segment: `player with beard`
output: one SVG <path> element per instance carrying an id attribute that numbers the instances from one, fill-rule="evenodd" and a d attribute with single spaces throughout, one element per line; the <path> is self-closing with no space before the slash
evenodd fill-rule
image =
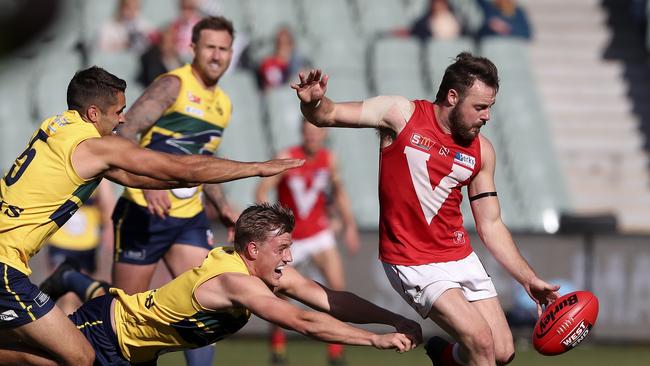
<path id="1" fill-rule="evenodd" d="M 471 246 L 463 224 L 460 206 L 462 198 L 461 188 L 466 185 L 478 235 L 492 255 L 526 290 L 541 311 L 541 306 L 557 299 L 559 286 L 551 285 L 539 278 L 517 249 L 509 231 L 502 221 L 494 180 L 495 154 L 492 143 L 479 132 L 489 119 L 499 86 L 497 69 L 490 60 L 462 52 L 446 70 L 434 103 L 423 100 L 410 101 L 400 96 L 379 96 L 360 102 L 336 103 L 325 97 L 328 77 L 319 70 L 313 70 L 307 75 L 300 73 L 300 82 L 293 85 L 301 102 L 301 110 L 307 120 L 320 127 L 378 128 L 380 135 L 379 197 L 380 201 L 379 240 L 379 255 L 391 285 L 422 317 L 431 319 L 454 338 L 456 343 L 450 343 L 439 337 L 430 338 L 425 348 L 434 365 L 483 365 L 508 364 L 514 357 L 513 338 L 498 300 L 494 285 Z"/>

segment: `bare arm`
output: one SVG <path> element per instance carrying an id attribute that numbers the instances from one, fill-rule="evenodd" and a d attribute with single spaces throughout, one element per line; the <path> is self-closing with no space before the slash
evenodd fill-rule
<path id="1" fill-rule="evenodd" d="M 222 283 L 223 292 L 233 304 L 238 304 L 245 307 L 258 316 L 268 321 L 287 329 L 292 329 L 302 334 L 325 342 L 358 345 L 374 346 L 379 349 L 396 349 L 400 352 L 408 351 L 416 346 L 406 335 L 400 333 L 376 334 L 350 325 L 338 320 L 327 314 L 321 312 L 303 310 L 275 296 L 261 280 L 251 276 L 236 274 L 231 275 L 220 275 Z"/>
<path id="2" fill-rule="evenodd" d="M 335 103 L 325 96 L 328 81 L 328 77 L 319 70 L 313 70 L 307 75 L 299 73 L 300 83 L 290 85 L 296 91 L 301 104 L 301 110 L 306 119 L 315 125 L 321 127 L 337 127 L 390 129 L 399 134 L 414 112 L 414 104 L 404 97 L 394 96 L 380 96 L 359 102 Z"/>
<path id="3" fill-rule="evenodd" d="M 205 184 L 203 187 L 203 191 L 205 195 L 208 200 L 216 209 L 220 220 L 226 227 L 230 228 L 234 227 L 237 220 L 238 216 L 234 211 L 228 202 L 226 198 L 220 185 L 218 184 Z"/>
<path id="4" fill-rule="evenodd" d="M 133 174 L 121 169 L 114 168 L 108 170 L 104 175 L 105 178 L 120 185 L 134 188 L 149 189 L 155 189 L 159 190 L 186 187 L 194 187 L 200 185 L 197 183 L 187 183 L 173 180 L 165 181 L 156 179 L 141 175 Z"/>
<path id="5" fill-rule="evenodd" d="M 278 291 L 283 293 L 311 307 L 325 312 L 342 321 L 360 324 L 385 324 L 395 327 L 398 331 L 406 333 L 415 343 L 421 343 L 421 330 L 419 324 L 409 319 L 378 306 L 352 293 L 344 291 L 336 291 L 323 286 L 316 282 L 303 276 L 292 267 L 285 267 Z"/>
<path id="6" fill-rule="evenodd" d="M 530 295 L 538 304 L 538 310 L 542 311 L 539 304 L 546 304 L 558 297 L 556 292 L 560 287 L 556 285 L 550 285 L 540 279 L 519 251 L 510 233 L 501 218 L 499 202 L 497 196 L 488 196 L 470 202 L 478 234 L 490 252 L 505 269 L 527 290 Z M 470 197 L 487 192 L 496 192 L 494 181 L 494 174 L 496 162 L 494 149 L 489 141 L 481 135 L 481 170 L 472 181 L 467 189 Z"/>
<path id="7" fill-rule="evenodd" d="M 89 179 L 102 174 L 111 169 L 121 169 L 129 173 L 165 181 L 179 181 L 178 187 L 198 183 L 218 183 L 253 176 L 267 176 L 277 174 L 288 169 L 302 165 L 303 161 L 298 159 L 272 160 L 264 163 L 252 162 L 245 163 L 201 155 L 179 155 L 169 154 L 143 149 L 127 139 L 117 136 L 106 136 L 99 138 L 91 138 L 80 143 L 72 154 L 72 162 L 75 169 L 82 178 Z"/>
<path id="8" fill-rule="evenodd" d="M 338 163 L 334 155 L 332 155 L 331 165 L 332 179 L 331 177 L 336 205 L 344 224 L 344 235 L 346 243 L 350 252 L 355 254 L 359 249 L 360 244 L 356 222 L 353 214 L 352 207 L 349 197 L 344 187 L 340 174 L 339 175 Z"/>
<path id="9" fill-rule="evenodd" d="M 126 123 L 122 124 L 118 129 L 118 134 L 137 143 L 137 135 L 142 133 L 150 128 L 174 102 L 178 95 L 181 85 L 180 79 L 174 76 L 164 76 L 154 81 L 134 103 L 125 116 Z"/>

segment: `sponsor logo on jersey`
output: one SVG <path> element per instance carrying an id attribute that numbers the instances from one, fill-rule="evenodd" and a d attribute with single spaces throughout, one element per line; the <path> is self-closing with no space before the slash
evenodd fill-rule
<path id="1" fill-rule="evenodd" d="M 10 321 L 15 319 L 19 317 L 18 316 L 13 310 L 8 310 L 1 313 L 0 314 L 0 321 Z"/>
<path id="2" fill-rule="evenodd" d="M 417 133 L 412 133 L 410 143 L 424 150 L 429 151 L 434 145 L 435 147 L 435 141 L 427 137 L 421 135 Z"/>
<path id="3" fill-rule="evenodd" d="M 47 302 L 50 298 L 47 294 L 43 292 L 39 292 L 39 293 L 33 300 L 39 307 L 43 307 Z"/>
<path id="4" fill-rule="evenodd" d="M 63 116 L 62 115 L 58 115 L 49 123 L 47 128 L 48 130 L 48 135 L 51 135 L 50 136 L 56 132 L 58 126 L 59 127 L 63 127 L 71 123 Z"/>
<path id="5" fill-rule="evenodd" d="M 193 94 L 189 91 L 188 92 L 188 99 L 190 102 L 199 104 L 201 103 L 201 99 L 200 97 Z"/>
<path id="6" fill-rule="evenodd" d="M 456 152 L 454 159 L 454 162 L 471 169 L 474 169 L 475 165 L 475 158 L 469 155 L 460 152 Z"/>
<path id="7" fill-rule="evenodd" d="M 186 106 L 184 110 L 188 114 L 194 115 L 199 117 L 203 117 L 204 116 L 204 112 L 202 109 L 190 106 Z"/>
<path id="8" fill-rule="evenodd" d="M 455 231 L 453 234 L 453 242 L 458 245 L 461 245 L 465 243 L 465 239 L 464 232 L 459 230 L 460 231 Z"/>

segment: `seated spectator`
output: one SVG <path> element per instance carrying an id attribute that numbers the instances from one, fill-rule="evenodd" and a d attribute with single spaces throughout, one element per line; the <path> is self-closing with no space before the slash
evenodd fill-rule
<path id="1" fill-rule="evenodd" d="M 102 25 L 99 31 L 98 44 L 99 49 L 106 52 L 110 52 L 133 51 L 139 53 L 143 52 L 147 48 L 150 43 L 151 39 L 155 34 L 155 28 L 140 16 L 140 0 L 120 0 L 115 17 L 108 22 Z"/>
<path id="2" fill-rule="evenodd" d="M 258 72 L 261 86 L 265 89 L 282 85 L 288 82 L 289 78 L 299 72 L 307 63 L 303 57 L 299 55 L 295 47 L 293 35 L 288 27 L 282 26 L 277 32 L 275 38 L 275 49 L 273 54 L 263 59 L 260 65 Z"/>
<path id="3" fill-rule="evenodd" d="M 461 27 L 457 19 L 449 7 L 447 0 L 431 0 L 426 13 L 416 20 L 411 27 L 410 34 L 418 38 L 422 41 L 426 41 L 430 38 L 445 40 L 457 38 L 461 33 Z"/>
<path id="4" fill-rule="evenodd" d="M 149 86 L 158 76 L 183 65 L 183 63 L 178 54 L 174 43 L 175 39 L 174 28 L 168 27 L 161 32 L 159 41 L 151 45 L 147 50 L 140 58 L 140 73 L 137 80 L 145 87 Z"/>
<path id="5" fill-rule="evenodd" d="M 513 0 L 478 0 L 484 14 L 484 22 L 478 34 L 479 39 L 486 36 L 506 36 L 519 37 L 525 39 L 531 39 L 531 32 L 527 16 L 523 9 Z"/>
<path id="6" fill-rule="evenodd" d="M 203 18 L 203 16 L 199 9 L 199 4 L 198 0 L 179 0 L 180 15 L 170 24 L 173 31 L 176 51 L 183 62 L 190 62 L 193 58 L 191 45 L 192 29 L 195 24 Z"/>

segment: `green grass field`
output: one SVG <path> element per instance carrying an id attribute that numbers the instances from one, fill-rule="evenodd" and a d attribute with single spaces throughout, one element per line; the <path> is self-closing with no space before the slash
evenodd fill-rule
<path id="1" fill-rule="evenodd" d="M 643 366 L 650 365 L 650 346 L 604 346 L 589 344 L 585 344 L 563 355 L 551 357 L 541 356 L 531 348 L 519 349 L 515 360 L 511 365 L 518 366 L 583 366 Z M 268 364 L 268 355 L 265 341 L 260 339 L 231 338 L 217 344 L 217 355 L 214 365 L 225 366 L 264 366 Z M 365 347 L 346 347 L 346 353 L 349 366 L 404 366 L 431 365 L 421 346 L 412 351 L 404 354 L 398 354 L 393 351 L 381 351 Z M 291 366 L 326 366 L 324 344 L 313 341 L 300 339 L 290 341 L 288 345 L 288 355 Z M 160 358 L 158 365 L 165 366 L 176 366 L 185 364 L 182 353 L 171 353 Z"/>

